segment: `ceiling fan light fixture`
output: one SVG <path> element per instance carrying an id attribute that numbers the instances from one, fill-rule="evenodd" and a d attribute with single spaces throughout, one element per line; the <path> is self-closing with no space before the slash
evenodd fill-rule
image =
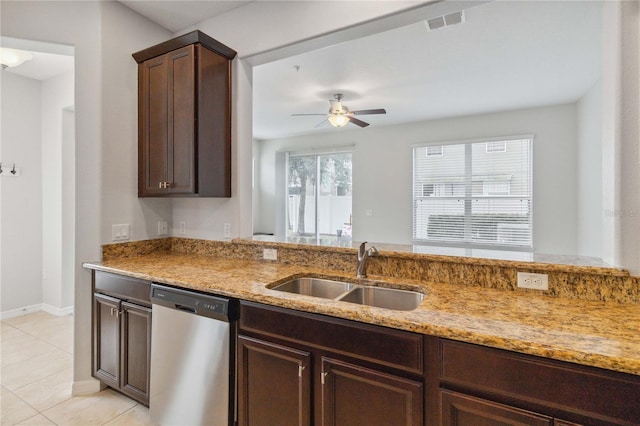
<path id="1" fill-rule="evenodd" d="M 3 69 L 10 67 L 15 67 L 20 65 L 26 61 L 33 59 L 33 55 L 26 51 L 2 47 L 0 50 L 0 63 Z"/>
<path id="2" fill-rule="evenodd" d="M 329 123 L 334 127 L 342 127 L 349 123 L 349 121 L 350 121 L 348 116 L 344 114 L 330 114 L 327 119 L 328 119 Z"/>

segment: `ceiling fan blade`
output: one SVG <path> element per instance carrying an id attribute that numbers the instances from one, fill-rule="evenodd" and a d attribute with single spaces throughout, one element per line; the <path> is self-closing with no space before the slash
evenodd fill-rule
<path id="1" fill-rule="evenodd" d="M 386 114 L 386 110 L 384 109 L 367 109 L 369 110 L 365 110 L 351 111 L 349 112 L 355 115 L 359 115 L 376 114 Z"/>
<path id="2" fill-rule="evenodd" d="M 324 126 L 329 124 L 328 120 L 325 119 L 321 121 L 321 122 L 314 126 L 314 128 L 319 128 L 324 127 Z"/>
<path id="3" fill-rule="evenodd" d="M 325 116 L 328 114 L 322 114 L 304 113 L 299 113 L 297 114 L 290 114 L 293 116 Z"/>
<path id="4" fill-rule="evenodd" d="M 351 116 L 347 117 L 349 118 L 350 122 L 356 125 L 362 127 L 366 127 L 370 124 L 363 121 L 358 119 Z"/>

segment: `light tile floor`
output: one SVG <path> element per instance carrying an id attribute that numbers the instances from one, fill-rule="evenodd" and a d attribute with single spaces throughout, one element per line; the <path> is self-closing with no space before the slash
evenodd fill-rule
<path id="1" fill-rule="evenodd" d="M 0 356 L 1 366 L 0 425 L 80 425 L 84 426 L 99 425 L 151 425 L 148 409 L 132 400 L 110 389 L 90 395 L 71 397 L 73 338 L 73 316 L 58 317 L 44 312 L 37 312 L 30 314 L 5 320 L 0 323 Z"/>

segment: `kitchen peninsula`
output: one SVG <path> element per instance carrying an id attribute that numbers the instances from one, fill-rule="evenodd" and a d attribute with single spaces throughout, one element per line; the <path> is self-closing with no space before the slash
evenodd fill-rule
<path id="1" fill-rule="evenodd" d="M 581 424 L 633 424 L 640 422 L 640 318 L 638 281 L 623 270 L 598 266 L 545 264 L 540 262 L 452 257 L 380 250 L 380 256 L 370 260 L 368 284 L 421 291 L 426 296 L 414 311 L 398 311 L 275 291 L 271 287 L 295 277 L 309 276 L 364 283 L 355 278 L 355 250 L 350 247 L 332 247 L 243 239 L 225 242 L 170 238 L 103 246 L 103 261 L 85 264 L 86 268 L 234 298 L 274 311 L 279 315 L 289 312 L 312 315 L 314 319 L 331 318 L 424 335 L 424 378 L 424 424 L 438 424 L 433 415 L 440 403 L 460 409 L 488 403 L 499 410 L 532 410 L 558 422 L 559 418 Z M 483 383 L 455 375 L 464 370 L 465 361 L 473 366 L 493 368 L 491 376 L 531 369 L 527 377 L 514 379 L 513 389 L 499 380 Z M 533 291 L 513 290 L 516 270 L 549 273 L 549 290 L 546 295 Z M 528 381 L 549 374 L 573 388 L 570 400 L 536 387 L 537 396 L 527 395 Z M 598 405 L 591 401 L 590 386 L 611 386 L 600 395 Z M 278 249 L 278 261 L 261 260 L 264 247 Z M 445 422 L 450 411 L 442 408 L 441 421 Z"/>

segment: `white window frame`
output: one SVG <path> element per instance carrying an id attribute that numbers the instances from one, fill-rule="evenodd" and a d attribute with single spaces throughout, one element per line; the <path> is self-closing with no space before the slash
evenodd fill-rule
<path id="1" fill-rule="evenodd" d="M 413 215 L 412 219 L 413 235 L 413 243 L 419 245 L 432 245 L 473 248 L 492 248 L 504 250 L 533 251 L 533 153 L 534 135 L 530 134 L 482 139 L 477 139 L 457 141 L 439 142 L 435 144 L 419 144 L 413 145 L 413 183 L 414 187 L 413 196 Z M 434 194 L 428 198 L 457 198 L 465 200 L 465 205 L 478 198 L 486 199 L 490 198 L 499 199 L 515 198 L 529 200 L 529 219 L 528 226 L 530 230 L 530 244 L 525 245 L 505 244 L 497 240 L 491 243 L 481 242 L 473 242 L 467 237 L 470 232 L 471 222 L 470 218 L 471 206 L 465 206 L 465 233 L 466 237 L 464 241 L 420 239 L 416 238 L 416 200 L 423 197 L 417 197 L 415 192 L 416 178 L 416 148 L 427 148 L 431 146 L 442 146 L 444 152 L 444 145 L 465 145 L 465 165 L 468 181 L 465 185 L 465 197 L 436 197 L 434 184 Z M 506 152 L 506 145 L 509 140 L 529 140 L 529 182 L 530 196 L 494 195 L 473 196 L 471 190 L 473 182 L 471 174 L 471 145 L 479 143 L 503 142 L 505 147 L 504 151 L 492 151 L 496 152 Z M 508 190 L 511 192 L 511 185 Z M 426 184 L 422 183 L 422 188 Z"/>
<path id="2" fill-rule="evenodd" d="M 487 141 L 485 147 L 486 153 L 501 153 L 506 152 L 506 141 L 504 140 L 498 140 L 494 141 Z"/>
<path id="3" fill-rule="evenodd" d="M 442 145 L 429 145 L 431 146 L 427 146 L 426 152 L 426 156 L 429 157 L 438 157 L 436 156 L 442 157 L 444 153 L 444 146 Z"/>

